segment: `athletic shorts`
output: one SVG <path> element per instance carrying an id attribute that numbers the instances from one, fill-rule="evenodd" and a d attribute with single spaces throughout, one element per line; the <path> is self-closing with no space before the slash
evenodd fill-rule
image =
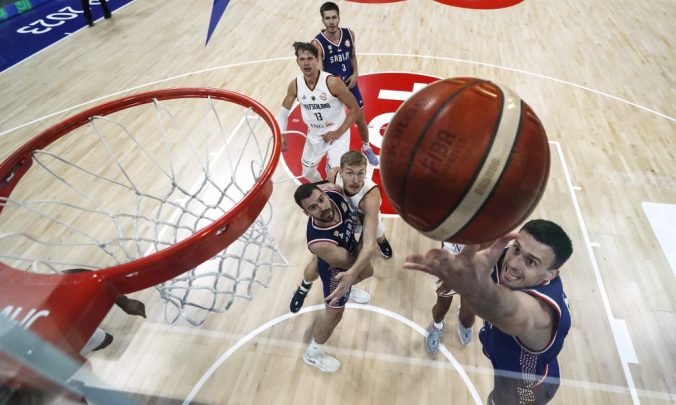
<path id="1" fill-rule="evenodd" d="M 323 141 L 321 134 L 328 131 L 324 130 L 320 132 L 309 131 L 305 143 L 301 159 L 301 164 L 306 167 L 313 167 L 317 166 L 323 157 L 327 154 L 327 162 L 331 168 L 340 167 L 340 159 L 344 153 L 348 152 L 350 141 L 350 131 L 349 128 L 346 132 L 330 144 Z"/>
<path id="2" fill-rule="evenodd" d="M 349 89 L 351 91 L 355 98 L 358 104 L 360 109 L 364 109 L 364 105 L 363 98 L 360 92 L 358 84 L 357 86 L 356 84 L 353 88 Z"/>
<path id="3" fill-rule="evenodd" d="M 322 281 L 324 298 L 326 298 L 338 287 L 338 280 L 335 279 L 335 275 L 346 270 L 336 268 L 331 266 L 326 262 L 318 258 L 318 272 Z M 326 304 L 333 308 L 343 308 L 347 302 L 349 297 L 350 289 L 346 293 L 335 305 L 329 305 L 327 301 Z"/>

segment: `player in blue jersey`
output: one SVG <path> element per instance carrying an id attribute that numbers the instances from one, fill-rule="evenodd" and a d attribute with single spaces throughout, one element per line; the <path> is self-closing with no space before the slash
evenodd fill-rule
<path id="1" fill-rule="evenodd" d="M 358 66 L 355 45 L 355 35 L 353 31 L 347 28 L 340 28 L 339 6 L 332 2 L 326 2 L 319 8 L 325 28 L 312 40 L 312 44 L 318 49 L 319 55 L 323 70 L 342 79 L 357 101 L 360 108 L 364 109 L 364 102 L 358 86 Z M 368 127 L 362 114 L 357 120 L 358 131 L 362 142 L 362 151 L 366 156 L 370 164 L 376 166 L 380 162 L 370 147 Z"/>
<path id="2" fill-rule="evenodd" d="M 494 366 L 494 387 L 488 398 L 488 404 L 545 404 L 552 399 L 559 385 L 559 366 L 557 358 L 571 325 L 570 313 L 560 277 L 560 268 L 572 254 L 572 242 L 560 226 L 548 220 L 532 220 L 525 224 L 517 234 L 511 234 L 496 241 L 490 248 L 480 251 L 476 245 L 467 246 L 455 257 L 443 249 L 431 249 L 425 256 L 411 255 L 403 267 L 433 274 L 463 297 L 463 304 L 485 320 L 479 336 L 484 352 Z M 510 246 L 505 248 L 510 239 L 515 239 Z"/>
<path id="3" fill-rule="evenodd" d="M 314 184 L 303 184 L 296 191 L 293 198 L 305 214 L 309 216 L 307 226 L 307 241 L 309 250 L 318 258 L 318 271 L 324 287 L 325 310 L 314 323 L 312 330 L 312 341 L 303 356 L 305 362 L 318 368 L 324 372 L 336 372 L 340 367 L 340 361 L 326 353 L 323 345 L 329 338 L 342 317 L 345 305 L 350 294 L 350 285 L 352 281 L 356 283 L 369 277 L 374 273 L 369 261 L 362 267 L 354 266 L 357 256 L 358 244 L 355 238 L 351 212 L 348 202 L 341 193 L 334 191 L 323 192 Z M 345 280 L 350 280 L 346 287 Z"/>

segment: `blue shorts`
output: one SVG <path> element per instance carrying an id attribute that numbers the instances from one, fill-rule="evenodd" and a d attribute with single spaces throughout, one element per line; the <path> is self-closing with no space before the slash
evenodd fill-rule
<path id="1" fill-rule="evenodd" d="M 355 85 L 353 88 L 349 89 L 351 91 L 355 98 L 358 104 L 360 109 L 364 109 L 364 104 L 362 96 L 359 89 L 358 85 Z"/>
<path id="2" fill-rule="evenodd" d="M 338 286 L 338 280 L 335 279 L 335 275 L 346 270 L 340 269 L 331 266 L 326 262 L 318 258 L 318 273 L 322 281 L 324 298 L 328 297 Z M 336 305 L 330 305 L 325 301 L 326 304 L 333 308 L 340 308 L 344 307 L 348 300 L 351 287 L 341 299 L 340 299 Z"/>

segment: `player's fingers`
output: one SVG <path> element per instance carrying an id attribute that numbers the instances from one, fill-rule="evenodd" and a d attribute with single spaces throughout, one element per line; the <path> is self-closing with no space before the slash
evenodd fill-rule
<path id="1" fill-rule="evenodd" d="M 413 262 L 412 262 L 406 261 L 403 266 L 405 269 L 412 270 L 421 271 L 430 274 L 434 275 L 438 275 L 434 268 L 425 263 Z"/>
<path id="2" fill-rule="evenodd" d="M 518 236 L 516 232 L 512 232 L 499 238 L 488 248 L 486 249 L 486 253 L 488 260 L 492 263 L 496 263 L 499 259 L 508 243 L 514 239 Z"/>

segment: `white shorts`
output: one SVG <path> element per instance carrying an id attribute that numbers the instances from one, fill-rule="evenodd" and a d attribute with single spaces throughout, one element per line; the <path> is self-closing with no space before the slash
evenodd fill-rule
<path id="1" fill-rule="evenodd" d="M 331 168 L 339 167 L 341 156 L 349 150 L 350 138 L 350 131 L 349 128 L 346 132 L 330 144 L 323 141 L 320 134 L 327 132 L 325 129 L 320 132 L 308 132 L 303 150 L 301 160 L 301 164 L 306 167 L 312 167 L 317 166 L 324 155 L 327 155 L 327 162 Z"/>

